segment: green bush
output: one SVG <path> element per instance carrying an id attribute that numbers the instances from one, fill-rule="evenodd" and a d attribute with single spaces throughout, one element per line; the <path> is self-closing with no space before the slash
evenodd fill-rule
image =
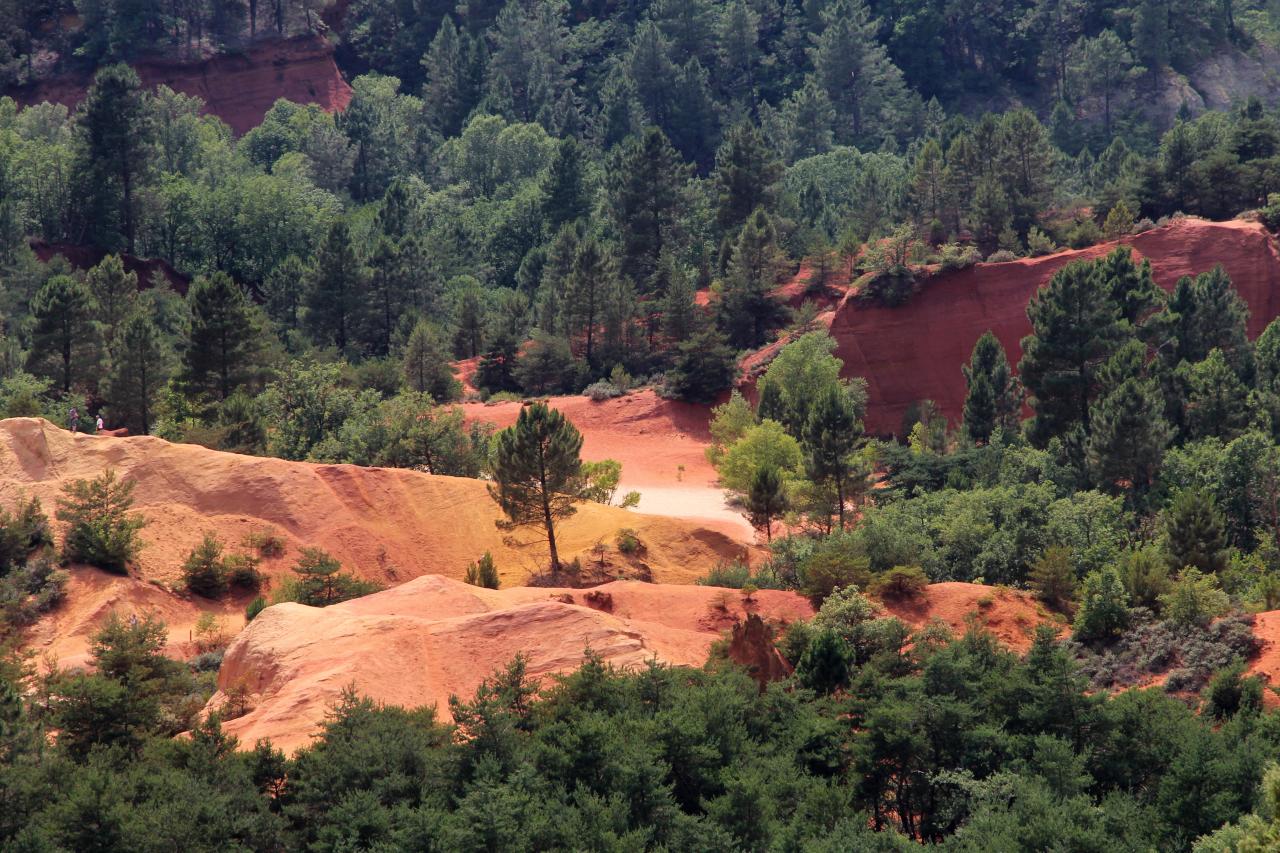
<path id="1" fill-rule="evenodd" d="M 190 552 L 182 568 L 184 582 L 187 589 L 193 593 L 208 598 L 218 598 L 226 592 L 228 584 L 227 570 L 222 558 L 223 545 L 213 533 L 206 533 L 200 544 Z"/>
<path id="2" fill-rule="evenodd" d="M 135 559 L 141 547 L 139 532 L 146 522 L 141 515 L 132 513 L 134 483 L 118 480 L 113 469 L 107 469 L 103 474 L 93 480 L 78 480 L 66 485 L 58 501 L 57 518 L 67 524 L 62 551 L 63 559 L 67 562 L 88 564 L 118 574 L 127 574 L 128 564 Z"/>
<path id="3" fill-rule="evenodd" d="M 644 547 L 635 530 L 628 528 L 623 528 L 617 533 L 615 541 L 617 549 L 621 553 L 629 556 L 638 554 L 644 552 Z"/>
<path id="4" fill-rule="evenodd" d="M 246 622 L 250 622 L 268 606 L 265 597 L 259 596 L 253 599 L 246 608 L 245 614 Z"/>
<path id="5" fill-rule="evenodd" d="M 261 558 L 277 558 L 284 555 L 288 543 L 282 536 L 267 530 L 251 532 L 242 540 L 245 547 L 257 552 Z"/>
<path id="6" fill-rule="evenodd" d="M 826 598 L 836 590 L 846 587 L 865 589 L 870 584 L 872 576 L 869 567 L 869 560 L 855 539 L 848 535 L 829 538 L 823 542 L 806 558 L 799 565 L 798 572 L 801 591 L 817 606 L 821 606 Z"/>
<path id="7" fill-rule="evenodd" d="M 1164 617 L 1176 625 L 1205 627 L 1216 617 L 1222 615 L 1229 607 L 1229 598 L 1218 587 L 1216 579 L 1193 568 L 1186 568 L 1174 582 L 1169 591 L 1160 597 Z"/>
<path id="8" fill-rule="evenodd" d="M 1241 712 L 1256 713 L 1262 709 L 1263 687 L 1262 679 L 1257 675 L 1245 677 L 1245 662 L 1239 659 L 1231 665 L 1215 674 L 1211 679 L 1203 692 L 1205 713 L 1217 719 L 1226 719 Z"/>
<path id="9" fill-rule="evenodd" d="M 1085 577 L 1080 596 L 1078 609 L 1073 625 L 1073 635 L 1076 640 L 1083 641 L 1104 640 L 1119 636 L 1130 623 L 1128 594 L 1116 569 L 1111 566 L 1091 573 Z"/>
<path id="10" fill-rule="evenodd" d="M 228 587 L 242 591 L 255 593 L 262 587 L 263 577 L 258 568 L 259 560 L 251 555 L 241 554 L 232 554 L 223 559 Z"/>
<path id="11" fill-rule="evenodd" d="M 930 581 L 920 566 L 895 566 L 877 577 L 872 583 L 872 591 L 882 599 L 893 600 L 912 600 L 924 595 Z"/>
<path id="12" fill-rule="evenodd" d="M 472 585 L 492 589 L 499 589 L 500 581 L 496 566 L 490 552 L 486 551 L 478 561 L 469 565 L 466 571 L 466 582 Z"/>
<path id="13" fill-rule="evenodd" d="M 38 550 L 53 546 L 53 540 L 49 522 L 37 498 L 33 498 L 19 503 L 15 513 L 0 509 L 0 576 L 23 564 L 29 556 Z"/>

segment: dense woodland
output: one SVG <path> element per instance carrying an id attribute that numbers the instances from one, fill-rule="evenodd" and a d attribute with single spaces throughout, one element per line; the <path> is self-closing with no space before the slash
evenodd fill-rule
<path id="1" fill-rule="evenodd" d="M 764 564 L 721 566 L 707 580 L 749 598 L 758 587 L 796 588 L 820 606 L 812 623 L 774 627 L 795 675 L 763 690 L 718 655 L 706 669 L 613 673 L 595 661 L 537 694 L 515 661 L 474 696 L 455 699 L 450 727 L 429 710 L 380 709 L 349 696 L 315 744 L 289 760 L 265 744 L 237 753 L 215 722 L 198 723 L 221 650 L 182 663 L 163 657 L 160 625 L 111 621 L 95 641 L 95 672 L 38 674 L 15 652 L 0 654 L 0 847 L 27 850 L 909 849 L 921 841 L 962 850 L 1267 849 L 1280 840 L 1280 722 L 1243 664 L 1258 648 L 1252 614 L 1280 608 L 1280 324 L 1248 341 L 1246 308 L 1221 268 L 1201 270 L 1166 295 L 1125 251 L 1064 267 L 1027 307 L 1032 329 L 1017 363 L 987 334 L 955 377 L 969 389 L 962 421 L 952 424 L 921 400 L 892 440 L 863 434 L 864 384 L 842 376 L 833 341 L 812 322 L 830 275 L 858 276 L 864 298 L 895 305 L 930 283 L 926 272 L 1089 245 L 1181 215 L 1280 217 L 1280 119 L 1273 105 L 1249 96 L 1225 112 L 1151 109 L 1172 78 L 1217 57 L 1264 57 L 1280 43 L 1275 5 L 1241 0 L 909 2 L 352 2 L 341 17 L 307 2 L 0 2 L 0 81 L 7 85 L 90 71 L 94 81 L 78 109 L 0 101 L 0 415 L 104 416 L 108 426 L 250 453 L 488 477 L 510 523 L 555 523 L 523 478 L 537 429 L 554 438 L 557 512 L 600 489 L 582 466 L 574 426 L 537 405 L 526 409 L 529 434 L 464 427 L 453 360 L 466 360 L 478 397 L 584 392 L 601 400 L 647 382 L 668 396 L 712 403 L 734 385 L 739 354 L 792 334 L 760 377 L 754 404 L 735 394 L 715 409 L 711 455 L 723 482 L 771 546 Z M 355 93 L 339 115 L 282 101 L 240 139 L 183 94 L 144 90 L 124 60 L 242 49 L 251 39 L 326 29 Z M 38 503 L 10 506 L 0 519 L 0 648 L 62 599 L 66 561 L 126 572 L 139 542 L 127 485 L 107 479 L 73 485 L 56 513 L 68 529 L 58 544 Z M 950 579 L 1030 589 L 1050 625 L 1021 660 L 975 627 L 959 638 L 876 615 L 871 598 L 920 597 L 925 583 Z M 251 562 L 207 540 L 182 569 L 191 593 L 211 598 L 261 583 Z M 325 553 L 306 554 L 286 595 L 319 606 L 366 591 Z M 808 259 L 812 304 L 792 311 L 770 293 Z M 102 253 L 90 269 L 37 259 L 30 241 Z M 160 258 L 176 272 L 138 280 L 137 257 Z M 492 561 L 480 560 L 473 579 L 496 585 Z"/>

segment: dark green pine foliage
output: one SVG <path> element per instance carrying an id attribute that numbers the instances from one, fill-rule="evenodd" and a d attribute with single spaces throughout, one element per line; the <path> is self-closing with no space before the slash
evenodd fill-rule
<path id="1" fill-rule="evenodd" d="M 760 420 L 772 420 L 780 424 L 785 424 L 788 419 L 787 405 L 783 397 L 781 384 L 776 382 L 757 383 L 759 394 L 756 410 L 757 416 Z"/>
<path id="2" fill-rule="evenodd" d="M 1169 349 L 1171 365 L 1175 366 L 1184 361 L 1193 363 L 1203 361 L 1212 349 L 1220 349 L 1233 369 L 1247 382 L 1252 380 L 1252 358 L 1246 332 L 1249 314 L 1248 307 L 1236 292 L 1226 271 L 1220 265 L 1193 278 L 1183 277 L 1177 284 L 1168 304 L 1176 345 Z"/>
<path id="3" fill-rule="evenodd" d="M 66 275 L 55 275 L 43 284 L 30 305 L 35 324 L 32 333 L 30 361 L 54 380 L 62 391 L 69 392 L 73 383 L 90 378 L 96 361 L 96 331 L 94 321 L 96 305 L 86 284 L 78 278 Z"/>
<path id="4" fill-rule="evenodd" d="M 472 286 L 463 290 L 458 303 L 458 319 L 454 339 L 454 354 L 461 359 L 473 358 L 481 354 L 484 341 L 484 314 L 481 302 L 481 294 L 478 287 Z"/>
<path id="5" fill-rule="evenodd" d="M 561 567 L 555 534 L 555 522 L 574 514 L 581 489 L 581 434 L 559 411 L 548 408 L 544 403 L 537 402 L 523 408 L 513 426 L 497 434 L 494 439 L 493 480 L 489 492 L 513 526 L 542 524 L 549 546 L 551 571 L 559 571 Z"/>
<path id="6" fill-rule="evenodd" d="M 1229 552 L 1224 519 L 1210 494 L 1203 490 L 1188 488 L 1178 492 L 1163 515 L 1163 545 L 1168 565 L 1174 573 L 1186 567 L 1196 568 L 1206 573 L 1218 572 L 1226 567 Z"/>
<path id="7" fill-rule="evenodd" d="M 1022 405 L 1021 391 L 1017 378 L 1013 376 L 1004 348 L 989 329 L 976 342 L 969 364 L 962 367 L 967 389 L 964 411 L 964 424 L 970 438 L 980 444 L 988 442 L 997 428 L 1009 434 L 1016 429 Z"/>
<path id="8" fill-rule="evenodd" d="M 613 262 L 596 239 L 588 238 L 579 243 L 569 281 L 570 289 L 566 308 L 571 319 L 571 327 L 576 335 L 582 338 L 584 343 L 584 357 L 589 367 L 595 367 L 598 327 L 605 312 L 606 295 L 614 283 Z"/>
<path id="9" fill-rule="evenodd" d="M 470 33 L 458 30 L 450 16 L 446 15 L 421 61 L 425 77 L 422 90 L 426 118 L 431 127 L 445 137 L 456 136 L 479 96 L 482 59 L 476 54 L 480 53 Z"/>
<path id="10" fill-rule="evenodd" d="M 772 523 L 786 511 L 788 504 L 786 493 L 786 485 L 778 468 L 771 465 L 765 465 L 754 471 L 746 501 L 750 521 L 753 527 L 765 533 L 767 542 L 772 542 Z"/>
<path id="11" fill-rule="evenodd" d="M 355 336 L 367 307 L 367 298 L 365 292 L 366 272 L 358 257 L 347 224 L 339 218 L 331 225 L 326 237 L 319 247 L 309 276 L 308 309 L 307 319 L 317 340 L 336 347 L 342 353 L 355 343 Z"/>
<path id="12" fill-rule="evenodd" d="M 559 141 L 555 155 L 543 181 L 543 199 L 542 206 L 543 228 L 548 233 L 556 233 L 564 223 L 586 218 L 590 212 L 590 199 L 583 181 L 583 164 L 585 153 L 581 145 L 571 137 Z"/>
<path id="13" fill-rule="evenodd" d="M 1178 367 L 1177 376 L 1184 391 L 1183 430 L 1189 440 L 1213 437 L 1230 440 L 1248 428 L 1253 413 L 1249 404 L 1249 391 L 1230 364 L 1222 350 L 1214 347 L 1203 361 L 1193 364 L 1184 362 Z"/>
<path id="14" fill-rule="evenodd" d="M 788 315 L 787 307 L 771 295 L 781 270 L 781 255 L 776 243 L 776 233 L 772 221 L 763 209 L 757 209 L 745 223 L 736 242 L 728 266 L 724 289 L 719 305 L 719 324 L 725 331 L 731 345 L 744 349 L 757 347 L 765 342 L 770 332 L 784 323 Z"/>
<path id="15" fill-rule="evenodd" d="M 608 186 L 611 209 L 620 238 L 620 273 L 641 284 L 650 281 L 665 249 L 676 249 L 681 243 L 679 221 L 689 168 L 659 129 L 651 126 L 638 136 L 632 137 L 615 151 L 608 170 Z"/>
<path id="16" fill-rule="evenodd" d="M 803 444 L 806 451 L 809 475 L 817 483 L 834 487 L 839 526 L 843 531 L 845 524 L 845 507 L 849 483 L 854 463 L 852 456 L 862 436 L 862 426 L 858 419 L 854 404 L 843 387 L 828 385 L 813 404 L 803 430 Z M 767 383 L 766 388 L 773 387 L 775 383 Z"/>
<path id="17" fill-rule="evenodd" d="M 187 298 L 190 314 L 190 329 L 184 352 L 182 380 L 192 392 L 209 395 L 218 400 L 224 400 L 252 374 L 257 350 L 256 336 L 259 332 L 254 321 L 251 304 L 243 290 L 223 272 L 197 278 L 191 285 Z"/>
<path id="18" fill-rule="evenodd" d="M 1037 292 L 1026 309 L 1034 332 L 1022 340 L 1023 356 L 1019 364 L 1019 376 L 1030 396 L 1029 401 L 1035 413 L 1031 436 L 1038 446 L 1044 446 L 1050 438 L 1079 430 L 1087 437 L 1090 432 L 1090 407 L 1097 390 L 1097 371 L 1126 337 L 1126 329 L 1117 306 L 1111 299 L 1107 280 L 1098 274 L 1096 265 L 1083 261 L 1074 261 L 1054 274 L 1047 286 Z"/>
<path id="19" fill-rule="evenodd" d="M 420 319 L 415 325 L 405 346 L 402 361 L 403 372 L 407 386 L 415 392 L 429 394 L 436 402 L 449 402 L 460 397 L 461 387 L 453 372 L 444 341 L 436 328 L 428 320 Z"/>
<path id="20" fill-rule="evenodd" d="M 1136 341 L 1132 341 L 1117 352 L 1100 371 L 1101 395 L 1091 407 L 1092 432 L 1087 447 L 1087 458 L 1092 479 L 1109 492 L 1126 494 L 1132 508 L 1139 508 L 1150 489 L 1172 435 L 1172 429 L 1162 415 L 1163 403 L 1157 382 L 1147 376 L 1144 368 L 1145 348 Z"/>
<path id="21" fill-rule="evenodd" d="M 1121 317 L 1136 329 L 1166 302 L 1166 295 L 1154 281 L 1149 260 L 1143 259 L 1140 264 L 1134 264 L 1131 249 L 1127 247 L 1119 247 L 1098 262 L 1101 274 L 1108 283 L 1111 299 L 1119 308 Z"/>
<path id="22" fill-rule="evenodd" d="M 735 231 L 757 208 L 771 210 L 776 200 L 776 186 L 782 175 L 783 165 L 761 134 L 752 124 L 744 122 L 732 128 L 719 149 L 714 177 L 718 199 L 715 223 L 722 233 Z"/>
<path id="23" fill-rule="evenodd" d="M 474 380 L 477 387 L 490 393 L 511 392 L 519 391 L 520 387 L 515 377 L 519 345 L 517 338 L 507 330 L 499 330 L 487 344 L 487 348 L 477 366 Z"/>
<path id="24" fill-rule="evenodd" d="M 139 219 L 138 199 L 150 169 L 153 125 L 146 95 L 136 72 L 126 65 L 118 64 L 100 69 L 77 111 L 76 127 L 79 133 L 77 172 L 84 185 L 79 188 L 83 195 L 87 226 L 96 244 L 108 249 L 123 249 L 133 255 Z"/>
<path id="25" fill-rule="evenodd" d="M 734 351 L 728 344 L 725 336 L 713 326 L 708 326 L 679 344 L 673 367 L 666 373 L 666 391 L 674 397 L 691 402 L 710 403 L 723 391 L 731 386 L 737 375 L 737 359 Z"/>
<path id="26" fill-rule="evenodd" d="M 151 318 L 145 312 L 136 312 L 124 322 L 116 335 L 111 366 L 105 389 L 114 425 L 126 427 L 133 434 L 148 435 L 154 420 L 154 408 L 157 395 L 168 378 L 170 358 L 166 344 Z"/>

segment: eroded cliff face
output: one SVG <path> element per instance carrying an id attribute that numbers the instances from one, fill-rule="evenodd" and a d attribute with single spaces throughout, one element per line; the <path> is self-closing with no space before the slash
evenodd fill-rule
<path id="1" fill-rule="evenodd" d="M 1136 258 L 1150 259 L 1156 282 L 1171 291 L 1180 277 L 1204 272 L 1221 263 L 1250 309 L 1249 334 L 1255 338 L 1280 312 L 1280 254 L 1275 241 L 1260 224 L 1241 221 L 1217 223 L 1194 219 L 1183 219 L 1124 240 L 1038 258 L 975 266 L 930 277 L 904 305 L 894 308 L 868 306 L 847 295 L 829 322 L 846 375 L 866 378 L 869 395 L 867 430 L 878 435 L 899 432 L 908 406 L 923 399 L 933 400 L 954 423 L 960 419 L 966 391 L 960 367 L 967 362 L 975 342 L 988 329 L 996 333 L 1015 366 L 1021 354 L 1020 340 L 1032 331 L 1025 310 L 1030 297 L 1070 260 L 1100 258 L 1120 244 L 1131 246 Z"/>
<path id="2" fill-rule="evenodd" d="M 316 104 L 328 111 L 343 110 L 351 100 L 352 91 L 337 67 L 332 46 L 317 34 L 285 39 L 258 41 L 240 53 L 222 54 L 198 61 L 146 59 L 133 64 L 144 86 L 149 88 L 164 85 L 184 94 L 201 98 L 205 104 L 205 112 L 223 119 L 238 136 L 259 125 L 267 110 L 280 98 L 303 104 Z M 63 104 L 73 110 L 83 97 L 90 82 L 89 76 L 61 76 L 13 93 L 22 105 L 48 101 Z"/>

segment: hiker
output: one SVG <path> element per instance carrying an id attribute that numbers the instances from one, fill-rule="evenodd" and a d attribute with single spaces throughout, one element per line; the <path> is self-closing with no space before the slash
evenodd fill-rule
<path id="1" fill-rule="evenodd" d="M 104 422 L 102 417 L 100 413 L 96 417 L 95 431 L 99 433 L 103 431 L 104 427 Z"/>
<path id="2" fill-rule="evenodd" d="M 79 413 L 77 408 L 73 406 L 69 411 L 68 418 L 69 430 L 72 432 L 77 432 L 79 421 Z"/>

